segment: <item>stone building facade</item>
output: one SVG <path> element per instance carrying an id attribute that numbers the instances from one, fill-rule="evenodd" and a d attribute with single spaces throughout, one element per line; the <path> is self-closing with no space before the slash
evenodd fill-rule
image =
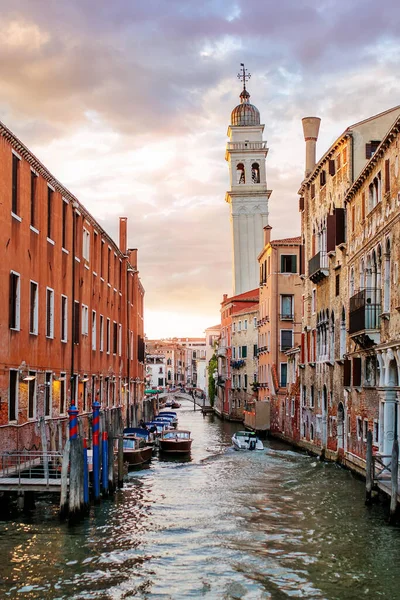
<path id="1" fill-rule="evenodd" d="M 118 246 L 84 207 L 40 162 L 13 133 L 0 123 L 0 175 L 1 217 L 0 244 L 3 249 L 0 270 L 0 301 L 4 309 L 0 318 L 0 394 L 3 400 L 0 404 L 0 424 L 17 426 L 27 423 L 33 426 L 23 428 L 32 439 L 35 423 L 42 418 L 48 420 L 65 419 L 69 405 L 76 404 L 80 413 L 90 412 L 92 401 L 99 400 L 103 407 L 123 406 L 127 421 L 134 422 L 144 394 L 143 286 L 140 281 L 137 266 L 137 251 L 127 248 L 127 219 L 121 216 Z M 31 445 L 27 438 L 25 446 Z"/>
<path id="2" fill-rule="evenodd" d="M 370 160 L 382 140 L 398 115 L 400 111 L 397 107 L 347 128 L 317 163 L 315 163 L 315 145 L 318 134 L 319 119 L 307 118 L 302 121 L 306 143 L 306 176 L 300 188 L 301 233 L 304 252 L 302 327 L 300 370 L 300 439 L 303 446 L 334 459 L 351 460 L 350 446 L 355 455 L 362 453 L 362 444 L 354 443 L 354 425 L 344 379 L 348 372 L 349 339 L 347 333 L 349 328 L 351 304 L 348 297 L 355 294 L 354 279 L 350 281 L 348 271 L 349 249 L 349 215 L 346 204 L 346 194 Z"/>

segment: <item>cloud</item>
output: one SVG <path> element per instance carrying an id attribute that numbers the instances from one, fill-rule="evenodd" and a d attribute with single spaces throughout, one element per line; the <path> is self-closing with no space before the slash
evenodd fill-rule
<path id="1" fill-rule="evenodd" d="M 322 117 L 318 152 L 320 156 L 348 125 L 397 104 L 400 92 L 398 79 L 400 4 L 380 5 L 364 0 L 282 0 L 278 2 L 255 0 L 148 0 L 144 2 L 97 0 L 54 2 L 35 0 L 0 0 L 1 21 L 0 28 L 0 117 L 71 191 L 82 201 L 110 234 L 117 239 L 119 215 L 129 216 L 129 246 L 139 247 L 139 264 L 146 291 L 146 303 L 152 319 L 179 323 L 179 315 L 193 315 L 193 324 L 204 318 L 217 323 L 221 294 L 231 291 L 231 238 L 228 205 L 223 201 L 230 179 L 224 155 L 230 112 L 239 101 L 240 85 L 235 76 L 243 60 L 252 75 L 248 85 L 252 102 L 259 108 L 270 150 L 267 159 L 268 187 L 273 190 L 269 207 L 274 239 L 299 234 L 297 192 L 304 173 L 304 145 L 300 119 L 308 114 Z M 178 314 L 176 321 L 164 315 Z M 379 81 L 379 94 L 374 93 Z"/>

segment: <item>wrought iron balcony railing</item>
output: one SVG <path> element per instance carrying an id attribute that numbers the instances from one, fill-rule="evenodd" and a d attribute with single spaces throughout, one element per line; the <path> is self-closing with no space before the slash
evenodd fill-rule
<path id="1" fill-rule="evenodd" d="M 316 284 L 329 274 L 329 268 L 328 257 L 327 252 L 320 251 L 314 256 L 309 260 L 308 266 L 309 274 L 309 278 Z"/>
<path id="2" fill-rule="evenodd" d="M 350 298 L 349 329 L 349 334 L 352 335 L 365 331 L 371 331 L 380 329 L 380 316 L 382 311 L 381 304 L 381 290 L 377 288 L 367 288 L 358 292 Z"/>

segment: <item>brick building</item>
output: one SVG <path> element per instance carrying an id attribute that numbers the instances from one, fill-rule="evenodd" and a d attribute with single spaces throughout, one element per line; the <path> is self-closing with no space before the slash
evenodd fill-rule
<path id="1" fill-rule="evenodd" d="M 249 310 L 258 308 L 259 294 L 259 288 L 235 296 L 229 297 L 225 293 L 221 305 L 221 336 L 218 345 L 217 353 L 218 359 L 218 367 L 217 396 L 215 400 L 214 410 L 218 415 L 228 419 L 239 420 L 243 420 L 243 408 L 238 408 L 234 400 L 234 393 L 232 387 L 233 335 L 233 317 L 243 310 Z"/>
<path id="2" fill-rule="evenodd" d="M 81 414 L 90 411 L 93 399 L 99 400 L 103 407 L 123 406 L 127 420 L 132 421 L 136 418 L 144 391 L 143 288 L 137 271 L 137 250 L 127 249 L 127 218 L 120 217 L 119 246 L 114 242 L 84 207 L 4 125 L 0 123 L 0 178 L 1 216 L 0 245 L 2 249 L 0 301 L 4 309 L 0 318 L 0 425 L 34 423 L 43 417 L 48 420 L 63 417 L 71 403 L 75 403 Z M 27 428 L 27 438 L 32 435 L 33 428 Z"/>

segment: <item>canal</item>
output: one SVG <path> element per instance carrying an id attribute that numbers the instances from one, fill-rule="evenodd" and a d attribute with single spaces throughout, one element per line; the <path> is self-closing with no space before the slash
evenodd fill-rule
<path id="1" fill-rule="evenodd" d="M 263 452 L 237 453 L 230 448 L 230 438 L 237 425 L 221 421 L 213 416 L 204 417 L 187 402 L 179 411 L 179 427 L 190 429 L 194 438 L 191 460 L 186 462 L 153 458 L 150 468 L 130 474 L 123 490 L 91 511 L 90 517 L 74 528 L 59 523 L 56 508 L 43 498 L 30 518 L 21 515 L 16 521 L 0 522 L 0 598 L 76 600 L 84 599 L 119 600 L 131 598 L 180 600 L 185 598 L 232 599 L 257 599 L 314 598 L 331 600 L 400 599 L 400 535 L 398 529 L 387 526 L 382 505 L 365 509 L 363 483 L 335 465 L 320 462 L 273 441 L 267 441 Z"/>

